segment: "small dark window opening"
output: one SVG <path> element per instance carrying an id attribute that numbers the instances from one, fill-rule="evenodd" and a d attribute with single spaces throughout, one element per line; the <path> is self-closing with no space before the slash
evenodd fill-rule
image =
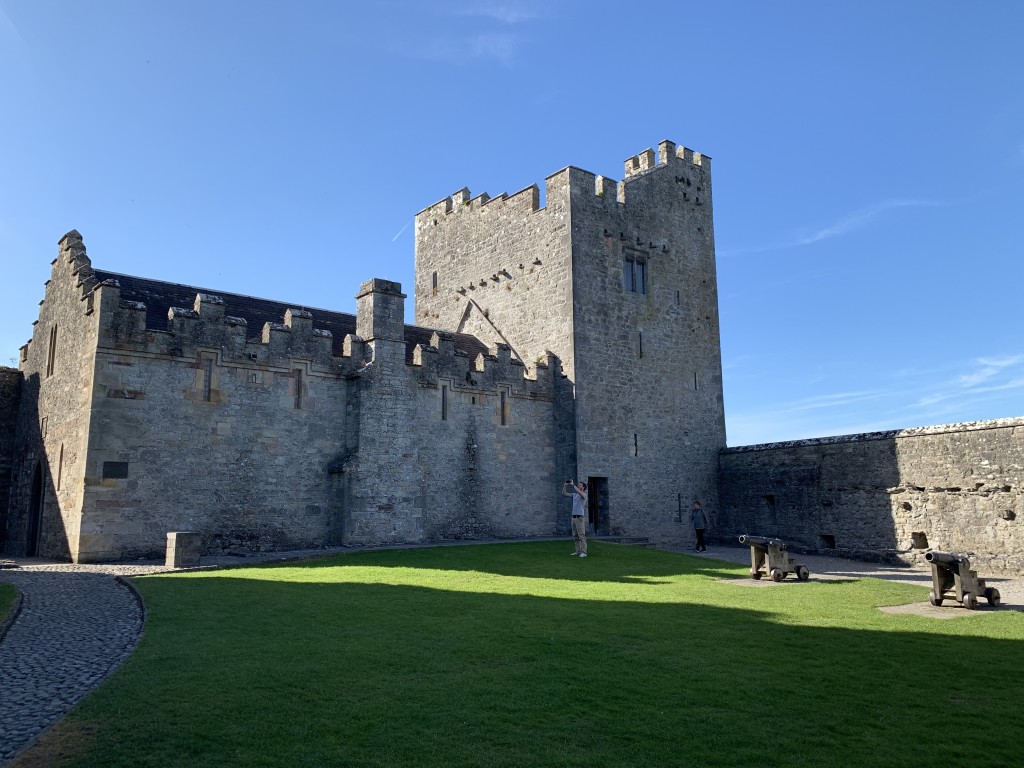
<path id="1" fill-rule="evenodd" d="M 642 333 L 638 332 L 638 356 L 642 358 L 644 353 L 643 352 L 643 338 Z"/>
<path id="2" fill-rule="evenodd" d="M 64 458 L 64 447 L 61 443 L 59 454 L 58 469 L 57 475 L 56 490 L 61 491 Z"/>
<path id="3" fill-rule="evenodd" d="M 448 420 L 448 385 L 441 385 L 441 417 L 442 421 Z"/>
<path id="4" fill-rule="evenodd" d="M 912 548 L 917 549 L 928 549 L 929 545 L 927 537 L 925 532 L 912 532 Z"/>
<path id="5" fill-rule="evenodd" d="M 40 429 L 41 437 L 45 439 L 47 435 L 48 423 L 48 417 L 45 416 L 41 418 Z"/>
<path id="6" fill-rule="evenodd" d="M 128 462 L 121 462 L 105 461 L 102 466 L 102 478 L 107 479 L 126 479 L 128 476 L 129 466 Z"/>
<path id="7" fill-rule="evenodd" d="M 502 426 L 506 426 L 508 422 L 508 408 L 507 395 L 505 391 L 501 391 L 500 396 L 500 423 Z"/>
<path id="8" fill-rule="evenodd" d="M 830 549 L 836 549 L 836 543 L 835 536 L 830 534 L 819 534 L 818 537 L 819 548 Z"/>
<path id="9" fill-rule="evenodd" d="M 295 390 L 294 409 L 302 409 L 303 369 L 294 369 L 295 379 Z"/>
<path id="10" fill-rule="evenodd" d="M 680 306 L 681 302 L 681 298 L 680 291 L 676 289 L 675 294 L 675 302 L 676 306 Z"/>
<path id="11" fill-rule="evenodd" d="M 638 455 L 638 434 L 634 433 L 634 441 L 633 445 L 634 455 L 636 458 Z"/>
<path id="12" fill-rule="evenodd" d="M 698 376 L 697 372 L 694 372 L 693 381 L 694 379 L 694 389 L 696 392 L 699 388 L 698 383 Z"/>
<path id="13" fill-rule="evenodd" d="M 208 402 L 211 401 L 212 393 L 212 378 L 213 360 L 208 358 L 203 361 L 203 371 L 204 375 L 203 390 L 203 400 Z"/>
<path id="14" fill-rule="evenodd" d="M 50 376 L 54 373 L 55 365 L 55 357 L 57 337 L 57 325 L 55 324 L 51 329 L 50 333 L 46 369 L 46 377 Z"/>
<path id="15" fill-rule="evenodd" d="M 438 274 L 436 271 L 432 273 L 432 295 L 436 297 L 438 290 Z"/>

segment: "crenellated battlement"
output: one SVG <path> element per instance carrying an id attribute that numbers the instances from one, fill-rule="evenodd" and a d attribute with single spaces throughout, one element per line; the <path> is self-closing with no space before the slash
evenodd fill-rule
<path id="1" fill-rule="evenodd" d="M 436 330 L 432 335 L 429 345 L 416 344 L 410 367 L 417 370 L 419 385 L 435 387 L 443 380 L 451 382 L 453 389 L 483 393 L 495 393 L 505 386 L 512 395 L 541 399 L 553 399 L 553 392 L 547 359 L 537 362 L 531 376 L 528 368 L 520 361 L 512 357 L 510 345 L 499 343 L 492 345 L 487 352 L 471 357 L 455 346 L 455 334 Z"/>
<path id="2" fill-rule="evenodd" d="M 242 366 L 257 365 L 285 366 L 294 358 L 307 359 L 325 373 L 344 374 L 362 364 L 362 347 L 349 344 L 346 348 L 355 350 L 359 356 L 354 359 L 345 354 L 337 355 L 333 353 L 334 335 L 330 330 L 315 327 L 315 316 L 307 310 L 290 308 L 285 311 L 280 321 L 266 321 L 260 329 L 258 338 L 249 338 L 249 323 L 245 318 L 226 313 L 229 307 L 223 297 L 203 292 L 196 292 L 192 307 L 170 306 L 166 312 L 166 328 L 154 328 L 147 320 L 152 310 L 145 302 L 122 298 L 121 282 L 115 279 L 105 279 L 94 288 L 97 299 L 95 304 L 101 311 L 101 345 L 121 350 L 188 358 L 194 357 L 202 350 L 219 349 L 222 362 L 234 361 Z"/>
<path id="3" fill-rule="evenodd" d="M 492 212 L 499 210 L 521 213 L 533 213 L 544 209 L 540 207 L 540 191 L 538 185 L 533 184 L 510 195 L 503 192 L 493 197 L 485 192 L 473 197 L 468 188 L 464 188 L 426 208 L 417 215 L 417 220 L 425 220 L 432 216 L 444 215 L 463 212 Z"/>
<path id="4" fill-rule="evenodd" d="M 537 183 L 510 195 L 503 193 L 492 198 L 486 192 L 473 197 L 469 189 L 465 187 L 421 211 L 416 218 L 419 226 L 438 225 L 433 217 L 466 212 L 485 213 L 500 209 L 504 212 L 533 213 L 546 209 L 564 186 L 568 176 L 577 175 L 593 180 L 593 192 L 596 196 L 623 204 L 627 203 L 627 183 L 650 172 L 671 168 L 681 171 L 696 171 L 698 177 L 709 178 L 711 157 L 665 139 L 657 144 L 657 152 L 650 147 L 624 161 L 624 180 L 620 181 L 572 166 L 560 170 L 546 178 L 546 189 L 549 205 L 544 208 L 540 207 L 540 191 Z M 683 176 L 678 182 L 685 184 L 689 176 Z M 697 195 L 686 195 L 690 200 L 697 200 Z"/>
<path id="5" fill-rule="evenodd" d="M 642 173 L 657 169 L 658 167 L 670 165 L 679 161 L 697 166 L 706 173 L 710 173 L 710 157 L 683 146 L 678 146 L 667 139 L 658 144 L 657 156 L 653 149 L 649 148 L 640 153 L 629 158 L 624 162 L 626 178 Z"/>

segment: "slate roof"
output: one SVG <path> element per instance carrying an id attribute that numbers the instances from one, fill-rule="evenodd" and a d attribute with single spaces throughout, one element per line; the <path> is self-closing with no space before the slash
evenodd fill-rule
<path id="1" fill-rule="evenodd" d="M 287 309 L 302 309 L 312 313 L 314 328 L 330 331 L 333 337 L 332 350 L 335 355 L 341 356 L 345 334 L 356 334 L 356 315 L 309 307 L 301 303 L 289 303 L 241 295 L 218 290 L 172 283 L 126 275 L 95 269 L 94 274 L 98 281 L 115 280 L 121 285 L 121 299 L 146 304 L 146 327 L 155 330 L 167 330 L 168 310 L 172 307 L 193 309 L 196 293 L 203 293 L 220 297 L 225 303 L 225 315 L 246 319 L 248 338 L 260 340 L 264 322 L 282 323 Z M 434 329 L 405 324 L 406 360 L 411 363 L 416 344 L 429 346 Z M 466 334 L 455 334 L 455 348 L 473 358 L 481 353 L 488 354 L 488 347 L 474 336 Z"/>

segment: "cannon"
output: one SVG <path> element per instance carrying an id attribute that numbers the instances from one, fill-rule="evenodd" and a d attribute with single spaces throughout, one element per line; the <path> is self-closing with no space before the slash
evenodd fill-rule
<path id="1" fill-rule="evenodd" d="M 762 568 L 767 564 L 767 572 L 773 581 L 780 582 L 790 573 L 795 574 L 800 581 L 805 581 L 809 579 L 810 572 L 806 566 L 798 564 L 787 552 L 787 545 L 779 539 L 758 536 L 740 535 L 739 544 L 750 546 L 751 556 L 751 564 L 750 577 L 758 581 L 763 575 Z"/>
<path id="2" fill-rule="evenodd" d="M 977 578 L 977 571 L 971 570 L 969 558 L 965 556 L 941 551 L 930 551 L 925 554 L 925 560 L 931 564 L 932 586 L 929 596 L 929 602 L 934 606 L 941 606 L 945 598 L 954 598 L 966 608 L 970 610 L 977 608 L 979 597 L 984 597 L 990 606 L 997 607 L 1000 603 L 1000 592 L 993 587 L 986 587 L 985 580 Z"/>

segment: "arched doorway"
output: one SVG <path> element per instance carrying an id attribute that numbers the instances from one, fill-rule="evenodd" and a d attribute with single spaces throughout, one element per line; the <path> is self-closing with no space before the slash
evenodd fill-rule
<path id="1" fill-rule="evenodd" d="M 38 551 L 44 495 L 42 463 L 37 461 L 32 483 L 29 510 L 26 546 L 26 556 L 36 556 Z"/>

